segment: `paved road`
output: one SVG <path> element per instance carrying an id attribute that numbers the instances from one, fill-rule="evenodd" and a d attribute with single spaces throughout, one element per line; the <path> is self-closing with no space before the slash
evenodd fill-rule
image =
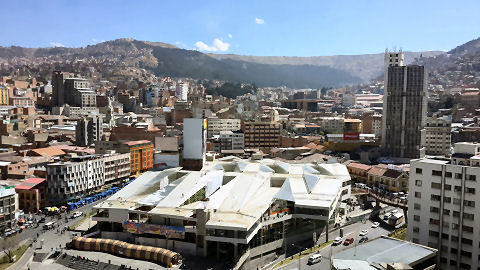
<path id="1" fill-rule="evenodd" d="M 322 261 L 316 264 L 312 265 L 307 265 L 308 256 L 301 259 L 299 264 L 298 260 L 292 263 L 282 267 L 280 269 L 286 270 L 315 269 L 330 270 L 330 260 L 331 256 L 347 248 L 355 247 L 360 239 L 359 234 L 361 230 L 368 230 L 368 235 L 369 240 L 374 240 L 372 239 L 378 238 L 383 235 L 388 235 L 388 233 L 392 231 L 392 228 L 388 226 L 385 222 L 381 222 L 380 227 L 376 228 L 371 228 L 373 221 L 371 220 L 367 220 L 366 223 L 357 223 L 349 225 L 343 228 L 344 235 L 343 240 L 344 240 L 348 237 L 353 237 L 354 241 L 353 245 L 347 246 L 342 245 L 336 246 L 329 246 L 323 249 L 320 253 L 322 256 Z M 331 240 L 339 236 L 341 230 L 337 230 L 330 233 L 329 238 Z M 321 243 L 325 242 L 325 236 L 322 236 L 317 243 Z"/>

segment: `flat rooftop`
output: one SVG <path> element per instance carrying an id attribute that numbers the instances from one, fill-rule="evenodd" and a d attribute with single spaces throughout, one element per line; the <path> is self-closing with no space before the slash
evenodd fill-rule
<path id="1" fill-rule="evenodd" d="M 429 247 L 419 245 L 409 242 L 383 236 L 381 238 L 364 243 L 357 246 L 349 248 L 336 254 L 333 258 L 333 266 L 337 269 L 364 270 L 378 270 L 378 265 L 382 263 L 384 264 L 391 263 L 402 263 L 412 266 L 436 255 L 437 250 Z"/>

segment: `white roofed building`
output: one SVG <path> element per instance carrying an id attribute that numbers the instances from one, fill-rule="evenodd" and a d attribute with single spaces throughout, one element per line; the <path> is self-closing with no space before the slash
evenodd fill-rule
<path id="1" fill-rule="evenodd" d="M 351 179 L 346 166 L 339 164 L 307 163 L 303 164 L 292 164 L 270 159 L 256 160 L 247 160 L 234 157 L 226 157 L 206 164 L 201 171 L 187 171 L 180 168 L 174 168 L 158 172 L 147 172 L 105 201 L 94 207 L 100 212 L 92 218 L 98 222 L 103 238 L 126 239 L 134 239 L 135 243 L 171 248 L 183 255 L 197 255 L 219 260 L 223 258 L 233 265 L 251 268 L 260 265 L 276 253 L 282 253 L 286 244 L 297 240 L 303 236 L 311 240 L 314 224 L 318 233 L 324 230 L 326 222 L 335 216 L 343 193 L 349 193 L 347 186 Z"/>

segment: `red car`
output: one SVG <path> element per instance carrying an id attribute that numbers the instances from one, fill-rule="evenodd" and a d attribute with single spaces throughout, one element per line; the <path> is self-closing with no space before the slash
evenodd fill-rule
<path id="1" fill-rule="evenodd" d="M 347 238 L 344 242 L 343 244 L 346 246 L 348 246 L 348 245 L 353 243 L 354 242 L 354 238 L 350 237 L 351 238 Z"/>

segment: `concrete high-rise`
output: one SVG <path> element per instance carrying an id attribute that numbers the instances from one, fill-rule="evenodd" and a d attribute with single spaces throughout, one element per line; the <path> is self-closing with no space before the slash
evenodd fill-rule
<path id="1" fill-rule="evenodd" d="M 69 75 L 70 74 L 59 71 L 53 71 L 52 76 L 51 85 L 52 83 L 53 104 L 55 106 L 61 106 L 65 104 L 66 102 L 65 98 L 64 83 L 65 79 L 69 77 Z"/>
<path id="2" fill-rule="evenodd" d="M 427 103 L 427 73 L 424 66 L 414 65 L 403 66 L 404 55 L 401 51 L 399 52 L 385 52 L 385 78 L 383 104 L 382 135 L 382 148 L 384 155 L 402 160 L 422 157 L 424 155 L 425 133 L 424 127 L 426 123 Z"/>
<path id="3" fill-rule="evenodd" d="M 76 130 L 76 144 L 80 146 L 89 146 L 102 139 L 103 133 L 103 117 L 96 115 L 85 117 L 77 121 Z"/>

